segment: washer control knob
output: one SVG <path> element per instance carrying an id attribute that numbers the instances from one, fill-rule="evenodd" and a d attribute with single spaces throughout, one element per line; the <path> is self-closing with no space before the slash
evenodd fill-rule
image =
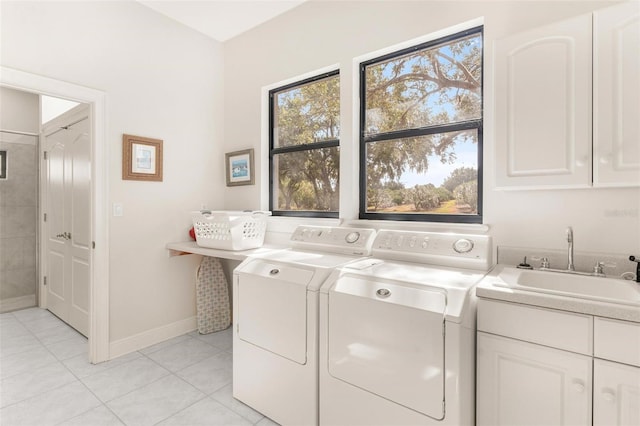
<path id="1" fill-rule="evenodd" d="M 279 269 L 275 268 L 273 270 L 272 268 L 269 272 L 270 275 L 276 275 L 280 273 Z"/>
<path id="2" fill-rule="evenodd" d="M 345 236 L 345 241 L 350 244 L 354 243 L 358 241 L 360 237 L 360 233 L 356 231 L 352 232 L 351 232 Z"/>
<path id="3" fill-rule="evenodd" d="M 390 296 L 391 295 L 391 291 L 385 288 L 381 288 L 376 291 L 376 295 L 381 298 L 386 298 Z"/>
<path id="4" fill-rule="evenodd" d="M 421 245 L 422 248 L 425 249 L 429 246 L 429 238 L 427 237 L 425 237 Z"/>
<path id="5" fill-rule="evenodd" d="M 453 249 L 458 253 L 465 253 L 469 252 L 473 249 L 474 245 L 473 241 L 472 241 L 468 239 L 460 239 L 456 241 L 455 241 L 453 245 Z"/>

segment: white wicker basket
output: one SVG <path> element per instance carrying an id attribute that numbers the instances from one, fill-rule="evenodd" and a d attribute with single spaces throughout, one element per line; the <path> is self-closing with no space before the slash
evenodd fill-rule
<path id="1" fill-rule="evenodd" d="M 272 213 L 268 211 L 196 211 L 191 213 L 197 244 L 202 247 L 229 250 L 245 250 L 259 247 L 263 245 L 267 224 L 267 217 Z"/>

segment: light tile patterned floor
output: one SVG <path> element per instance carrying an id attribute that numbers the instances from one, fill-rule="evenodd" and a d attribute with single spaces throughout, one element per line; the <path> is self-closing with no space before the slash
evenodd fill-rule
<path id="1" fill-rule="evenodd" d="M 102 426 L 111 425 L 156 425 L 186 426 L 209 425 L 249 425 L 272 426 L 277 424 L 231 397 L 232 368 L 232 329 L 206 335 L 193 332 L 98 365 L 91 365 L 87 359 L 87 340 L 49 312 L 38 307 L 10 313 L 0 314 L 0 424 L 4 426 L 24 425 L 33 426 L 58 425 Z"/>

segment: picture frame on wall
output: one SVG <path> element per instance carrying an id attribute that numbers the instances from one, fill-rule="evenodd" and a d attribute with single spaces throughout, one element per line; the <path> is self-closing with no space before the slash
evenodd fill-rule
<path id="1" fill-rule="evenodd" d="M 232 186 L 251 185 L 255 184 L 254 171 L 254 149 L 246 149 L 225 154 L 226 164 L 226 185 L 230 187 Z"/>
<path id="2" fill-rule="evenodd" d="M 163 141 L 158 139 L 123 134 L 123 149 L 122 180 L 163 181 Z"/>
<path id="3" fill-rule="evenodd" d="M 0 179 L 7 179 L 7 151 L 5 150 L 0 150 Z"/>

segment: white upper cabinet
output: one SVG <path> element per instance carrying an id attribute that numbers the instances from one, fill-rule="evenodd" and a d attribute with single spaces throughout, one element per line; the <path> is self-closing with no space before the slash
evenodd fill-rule
<path id="1" fill-rule="evenodd" d="M 594 96 L 593 100 L 594 110 L 594 186 L 617 186 L 640 185 L 640 2 L 629 2 L 620 5 L 599 10 L 594 13 Z"/>
<path id="2" fill-rule="evenodd" d="M 552 186 L 575 187 L 587 187 L 591 183 L 591 41 L 592 27 L 590 14 L 516 34 L 497 41 L 495 47 L 496 133 L 496 156 L 497 186 L 542 187 Z"/>
<path id="3" fill-rule="evenodd" d="M 495 42 L 495 61 L 496 187 L 501 188 L 571 188 L 597 186 L 640 186 L 640 39 L 638 2 L 630 2 L 506 37 Z"/>

